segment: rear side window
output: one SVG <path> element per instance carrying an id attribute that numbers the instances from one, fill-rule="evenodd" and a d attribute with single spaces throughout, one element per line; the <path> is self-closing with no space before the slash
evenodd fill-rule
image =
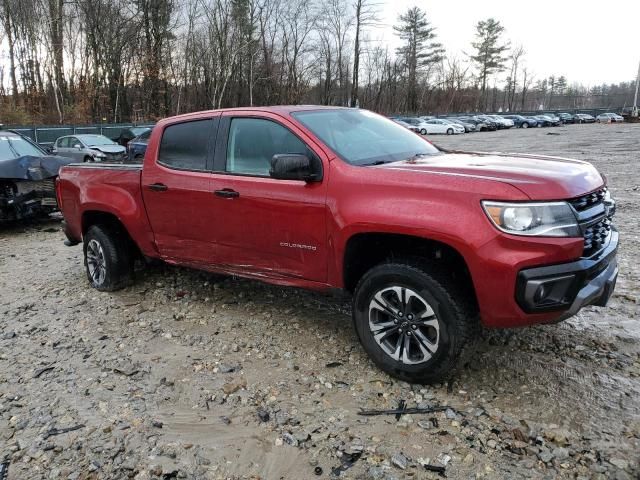
<path id="1" fill-rule="evenodd" d="M 57 146 L 63 148 L 68 148 L 69 146 L 69 137 L 63 137 L 65 138 L 58 139 L 57 142 Z"/>
<path id="2" fill-rule="evenodd" d="M 176 124 L 166 127 L 161 140 L 159 153 L 158 162 L 166 166 L 173 168 L 187 170 L 206 170 L 208 152 L 213 130 L 213 120 L 207 119 Z"/>

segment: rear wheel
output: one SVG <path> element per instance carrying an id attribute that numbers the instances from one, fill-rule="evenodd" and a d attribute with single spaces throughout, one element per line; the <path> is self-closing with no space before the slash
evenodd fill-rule
<path id="1" fill-rule="evenodd" d="M 521 127 L 526 129 L 527 127 L 528 129 L 529 125 L 527 122 L 523 122 L 521 126 Z"/>
<path id="2" fill-rule="evenodd" d="M 133 271 L 133 262 L 134 258 L 130 241 L 125 232 L 115 226 L 93 225 L 88 230 L 84 237 L 84 244 L 85 266 L 88 279 L 92 287 L 102 291 L 114 291 L 125 287 L 132 281 Z"/>
<path id="3" fill-rule="evenodd" d="M 427 130 L 424 128 L 423 127 L 420 131 L 421 136 L 422 135 L 426 135 L 427 134 Z"/>
<path id="4" fill-rule="evenodd" d="M 465 358 L 463 352 L 468 350 L 477 336 L 479 324 L 474 308 L 455 280 L 438 266 L 417 259 L 404 261 L 379 264 L 365 274 L 358 284 L 354 298 L 353 312 L 355 328 L 362 345 L 375 364 L 390 375 L 409 382 L 432 383 L 446 379 Z"/>

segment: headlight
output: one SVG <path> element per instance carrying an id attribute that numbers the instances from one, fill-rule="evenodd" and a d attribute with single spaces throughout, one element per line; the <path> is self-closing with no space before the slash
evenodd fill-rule
<path id="1" fill-rule="evenodd" d="M 489 201 L 483 201 L 482 205 L 486 213 L 497 228 L 509 234 L 531 236 L 566 237 L 580 237 L 581 233 L 575 216 L 571 207 L 566 202 L 512 203 Z"/>
<path id="2" fill-rule="evenodd" d="M 96 158 L 106 158 L 106 154 L 105 154 L 102 152 L 95 152 L 94 154 L 93 152 L 93 157 Z"/>

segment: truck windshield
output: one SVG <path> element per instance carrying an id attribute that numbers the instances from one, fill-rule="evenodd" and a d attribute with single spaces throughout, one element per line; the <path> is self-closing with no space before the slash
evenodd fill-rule
<path id="1" fill-rule="evenodd" d="M 23 156 L 42 156 L 43 152 L 38 149 L 27 141 L 17 136 L 0 136 L 0 160 L 7 160 L 17 158 Z"/>
<path id="2" fill-rule="evenodd" d="M 402 126 L 386 118 L 365 110 L 327 109 L 328 110 L 300 111 L 292 114 L 295 118 L 312 132 L 346 162 L 355 165 L 371 165 L 399 161 L 426 155 L 435 155 L 440 153 L 438 149 L 424 139 Z"/>

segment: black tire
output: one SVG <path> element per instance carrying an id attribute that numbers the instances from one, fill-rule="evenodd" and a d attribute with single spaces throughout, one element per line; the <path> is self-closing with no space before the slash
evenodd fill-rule
<path id="1" fill-rule="evenodd" d="M 446 133 L 448 134 L 446 135 L 453 135 L 454 133 L 453 129 L 452 128 L 448 128 L 450 129 L 447 129 Z"/>
<path id="2" fill-rule="evenodd" d="M 524 122 L 521 124 L 521 128 L 529 128 L 529 126 L 528 122 Z"/>
<path id="3" fill-rule="evenodd" d="M 423 127 L 420 131 L 420 134 L 423 135 L 427 135 L 427 130 L 424 128 Z"/>
<path id="4" fill-rule="evenodd" d="M 83 160 L 83 162 L 87 163 L 92 162 L 94 162 L 94 158 L 90 156 L 85 156 Z"/>
<path id="5" fill-rule="evenodd" d="M 392 260 L 374 267 L 365 274 L 357 285 L 353 301 L 353 321 L 359 339 L 365 350 L 375 364 L 390 375 L 408 382 L 429 384 L 443 381 L 455 372 L 456 368 L 464 364 L 480 332 L 480 325 L 472 292 L 465 288 L 440 266 L 421 259 Z M 439 329 L 435 341 L 436 349 L 428 359 L 424 356 L 420 363 L 409 364 L 391 357 L 376 340 L 370 326 L 371 306 L 377 293 L 387 291 L 392 286 L 409 289 L 416 293 L 426 301 L 435 314 Z M 399 326 L 408 332 L 410 328 L 417 329 L 414 325 L 407 326 L 408 314 Z M 403 330 L 393 325 L 387 332 L 393 329 L 400 332 L 394 339 L 402 335 Z M 412 342 L 421 343 L 414 334 Z M 393 322 L 397 324 L 397 317 Z"/>
<path id="6" fill-rule="evenodd" d="M 84 254 L 84 261 L 87 277 L 92 287 L 100 291 L 113 291 L 122 289 L 133 281 L 134 261 L 133 249 L 128 235 L 120 227 L 103 225 L 92 225 L 84 236 L 83 250 Z M 93 274 L 90 266 L 92 262 L 88 258 L 95 250 L 96 244 L 101 249 L 104 268 L 104 275 L 97 275 Z"/>

